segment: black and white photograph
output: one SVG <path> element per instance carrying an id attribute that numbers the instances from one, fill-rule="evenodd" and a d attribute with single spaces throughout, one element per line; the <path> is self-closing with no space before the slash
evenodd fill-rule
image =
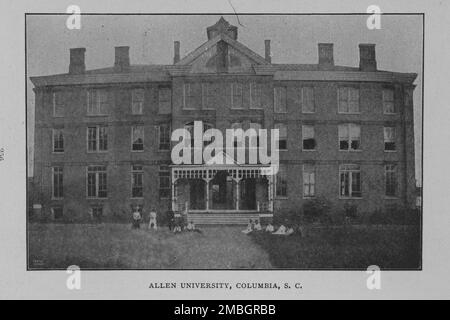
<path id="1" fill-rule="evenodd" d="M 27 15 L 28 117 L 29 182 L 28 195 L 28 266 L 29 270 L 64 269 L 73 264 L 83 269 L 365 269 L 372 264 L 384 269 L 421 270 L 421 162 L 423 15 L 387 15 L 383 17 L 384 30 L 373 34 L 368 15 L 124 15 L 82 15 L 83 32 L 68 33 L 65 15 Z"/>
<path id="2" fill-rule="evenodd" d="M 450 72 L 450 2 L 439 0 L 334 1 L 330 0 L 116 0 L 80 0 L 68 2 L 52 0 L 3 0 L 0 4 L 1 19 L 0 136 L 0 300 L 147 300 L 145 308 L 152 317 L 161 311 L 161 319 L 216 319 L 231 316 L 282 319 L 307 313 L 296 300 L 425 300 L 450 298 L 450 218 L 449 209 L 450 117 L 448 79 Z"/>

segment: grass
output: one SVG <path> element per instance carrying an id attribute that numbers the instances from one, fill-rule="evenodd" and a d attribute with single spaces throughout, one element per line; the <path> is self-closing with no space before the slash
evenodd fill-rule
<path id="1" fill-rule="evenodd" d="M 371 265 L 377 265 L 383 269 L 420 269 L 420 228 L 411 226 L 351 226 L 329 227 L 307 227 L 304 238 L 296 234 L 288 237 L 276 236 L 262 232 L 245 236 L 241 231 L 244 227 L 205 227 L 202 234 L 187 232 L 175 235 L 166 228 L 162 228 L 157 232 L 145 230 L 131 230 L 130 225 L 124 224 L 46 224 L 34 223 L 29 225 L 29 269 L 64 269 L 74 264 L 84 269 L 269 269 L 273 268 L 282 269 L 365 269 Z"/>
<path id="2" fill-rule="evenodd" d="M 420 228 L 413 226 L 340 226 L 338 227 L 312 227 L 306 228 L 304 237 L 297 234 L 287 237 L 271 235 L 263 232 L 252 234 L 251 238 L 269 254 L 271 263 L 274 268 L 319 269 L 365 269 L 369 266 L 376 265 L 383 269 L 421 269 Z"/>
<path id="3" fill-rule="evenodd" d="M 132 231 L 130 225 L 124 224 L 100 224 L 96 225 L 78 224 L 36 224 L 29 224 L 29 269 L 65 269 L 69 266 L 76 265 L 83 269 L 262 269 L 271 268 L 267 253 L 252 242 L 250 238 L 241 233 L 241 227 L 206 227 L 202 229 L 203 234 L 187 232 L 175 235 L 166 228 L 162 228 L 156 232 L 143 229 Z"/>

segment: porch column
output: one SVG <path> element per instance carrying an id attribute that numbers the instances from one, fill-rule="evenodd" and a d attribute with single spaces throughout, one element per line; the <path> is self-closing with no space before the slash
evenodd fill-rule
<path id="1" fill-rule="evenodd" d="M 274 190 L 274 175 L 269 175 L 268 177 L 267 175 L 268 183 L 268 193 L 269 207 L 269 211 L 272 212 L 273 212 L 273 208 Z"/>
<path id="2" fill-rule="evenodd" d="M 209 185 L 210 187 L 210 180 L 208 177 L 205 181 L 206 183 L 206 208 L 207 212 L 209 210 L 210 196 Z"/>
<path id="3" fill-rule="evenodd" d="M 236 211 L 239 211 L 240 192 L 239 188 L 240 184 L 240 179 L 236 179 L 235 182 L 236 180 L 236 194 L 237 192 L 236 197 Z"/>
<path id="4" fill-rule="evenodd" d="M 239 206 L 240 198 L 240 183 L 241 179 L 239 170 L 236 170 L 233 175 L 233 179 L 236 183 L 236 199 L 235 210 L 238 211 L 240 210 Z"/>
<path id="5" fill-rule="evenodd" d="M 177 211 L 177 205 L 176 200 L 177 202 L 176 195 L 176 183 L 177 179 L 175 179 L 174 170 L 172 169 L 171 185 L 172 199 L 172 210 L 173 212 Z"/>
<path id="6" fill-rule="evenodd" d="M 210 195 L 210 189 L 209 191 L 210 181 L 211 179 L 209 174 L 209 170 L 207 170 L 206 178 L 203 178 L 206 184 L 206 207 L 205 205 L 206 211 L 209 211 Z"/>

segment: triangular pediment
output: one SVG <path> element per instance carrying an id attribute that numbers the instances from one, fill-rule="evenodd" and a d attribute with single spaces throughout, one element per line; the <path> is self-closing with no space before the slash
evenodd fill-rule
<path id="1" fill-rule="evenodd" d="M 253 72 L 253 66 L 258 65 L 265 65 L 269 64 L 265 59 L 244 45 L 224 34 L 219 34 L 190 53 L 176 64 L 176 66 L 189 66 L 190 73 L 244 73 Z"/>
<path id="2" fill-rule="evenodd" d="M 223 151 L 220 151 L 212 158 L 205 162 L 205 166 L 225 165 L 238 166 L 238 163 L 227 153 Z"/>

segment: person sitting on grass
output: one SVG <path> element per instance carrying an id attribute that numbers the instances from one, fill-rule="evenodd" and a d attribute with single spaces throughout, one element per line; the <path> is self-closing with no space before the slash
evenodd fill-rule
<path id="1" fill-rule="evenodd" d="M 300 225 L 298 225 L 297 228 L 297 233 L 302 237 L 304 237 L 306 233 L 305 234 L 305 229 Z"/>
<path id="2" fill-rule="evenodd" d="M 190 221 L 187 226 L 187 228 L 186 226 L 187 231 L 192 232 L 190 231 L 195 231 L 195 225 L 193 221 Z"/>
<path id="3" fill-rule="evenodd" d="M 132 224 L 133 229 L 140 229 L 140 223 L 142 218 L 140 213 L 139 211 L 139 207 L 135 207 L 133 214 L 133 226 Z"/>
<path id="4" fill-rule="evenodd" d="M 270 222 L 266 227 L 265 231 L 271 233 L 273 233 L 275 231 L 274 227 Z"/>
<path id="5" fill-rule="evenodd" d="M 259 220 L 256 220 L 254 226 L 254 231 L 262 231 L 262 227 Z"/>
<path id="6" fill-rule="evenodd" d="M 249 223 L 246 229 L 241 232 L 245 234 L 250 234 L 253 230 L 254 225 L 253 223 L 253 219 L 252 221 L 250 218 Z"/>
<path id="7" fill-rule="evenodd" d="M 285 235 L 288 236 L 292 235 L 294 233 L 294 229 L 292 227 L 288 227 L 286 231 Z"/>
<path id="8" fill-rule="evenodd" d="M 175 219 L 174 227 L 173 232 L 176 233 L 181 233 L 182 231 L 182 226 L 181 219 L 180 215 L 175 215 L 174 219 Z"/>
<path id="9" fill-rule="evenodd" d="M 286 230 L 287 230 L 285 226 L 283 225 L 281 225 L 276 232 L 275 232 L 271 234 L 278 235 L 284 235 L 286 234 Z"/>
<path id="10" fill-rule="evenodd" d="M 202 234 L 202 231 L 197 228 L 193 221 L 189 222 L 186 228 L 187 231 L 192 232 L 196 232 Z"/>
<path id="11" fill-rule="evenodd" d="M 152 210 L 150 212 L 150 218 L 148 228 L 150 231 L 153 228 L 156 232 L 157 230 L 157 214 L 155 209 L 153 207 Z"/>

